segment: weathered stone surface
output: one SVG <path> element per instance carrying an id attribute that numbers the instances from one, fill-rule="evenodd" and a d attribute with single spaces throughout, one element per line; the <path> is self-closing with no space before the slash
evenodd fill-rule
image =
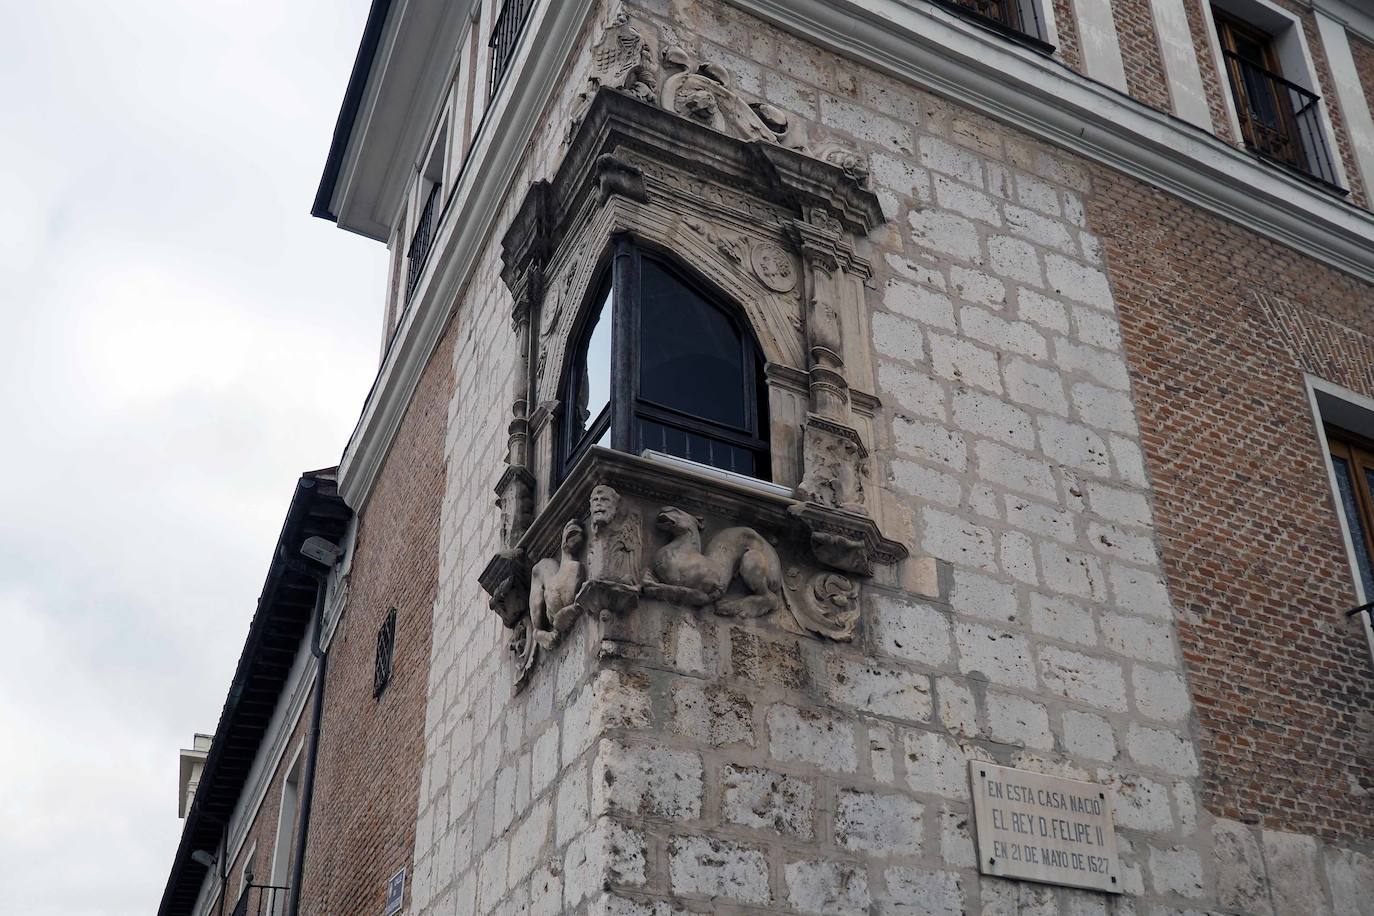
<path id="1" fill-rule="evenodd" d="M 1212 847 L 1217 886 L 1217 898 L 1220 906 L 1262 916 L 1272 916 L 1267 880 L 1259 842 L 1255 831 L 1245 825 L 1230 820 L 1218 819 L 1213 824 L 1211 832 Z"/>
<path id="2" fill-rule="evenodd" d="M 593 769 L 594 810 L 620 815 L 638 816 L 645 815 L 678 820 L 698 818 L 701 813 L 704 784 L 702 758 L 694 753 L 657 747 L 627 747 L 612 741 L 602 740 Z"/>
<path id="3" fill-rule="evenodd" d="M 675 837 L 668 845 L 669 869 L 673 893 L 717 897 L 750 904 L 766 904 L 770 899 L 767 859 L 763 851 L 755 847 L 714 838 L 694 837 Z"/>
<path id="4" fill-rule="evenodd" d="M 754 767 L 726 766 L 722 778 L 722 812 L 728 822 L 745 827 L 774 830 L 782 834 L 808 838 L 814 833 L 814 789 L 810 783 L 797 778 Z"/>
<path id="5" fill-rule="evenodd" d="M 829 772 L 853 772 L 858 764 L 854 724 L 843 718 L 775 703 L 767 713 L 767 726 L 770 739 L 770 751 L 773 758 L 780 761 L 796 761 L 809 763 Z"/>
<path id="6" fill-rule="evenodd" d="M 679 684 L 673 692 L 673 730 L 684 737 L 717 746 L 734 744 L 755 745 L 752 702 L 741 692 L 721 686 L 707 687 L 695 682 Z"/>
<path id="7" fill-rule="evenodd" d="M 877 715 L 912 721 L 926 721 L 932 716 L 933 706 L 929 677 L 905 669 L 855 661 L 847 658 L 830 657 L 826 665 L 829 678 L 827 693 L 833 702 Z"/>
<path id="8" fill-rule="evenodd" d="M 993 682 L 1004 686 L 1030 689 L 1035 686 L 1036 680 L 1028 642 L 1023 635 L 974 624 L 960 623 L 955 629 L 959 655 L 959 670 L 966 674 L 977 672 Z"/>
<path id="9" fill-rule="evenodd" d="M 1276 914 L 1301 913 L 1312 916 L 1328 916 L 1330 909 L 1321 885 L 1318 869 L 1318 853 L 1317 842 L 1313 837 L 1264 829 L 1262 833 L 1262 845 L 1269 884 Z"/>
<path id="10" fill-rule="evenodd" d="M 943 916 L 966 913 L 964 894 L 960 877 L 956 872 L 926 870 L 901 866 L 893 866 L 884 870 L 883 875 L 887 889 L 882 912 L 899 916 Z"/>
<path id="11" fill-rule="evenodd" d="M 948 614 L 928 605 L 904 600 L 876 592 L 871 599 L 872 617 L 878 651 L 890 656 L 934 667 L 945 664 L 951 655 L 951 630 Z"/>
<path id="12" fill-rule="evenodd" d="M 1374 858 L 1367 854 L 1352 850 L 1327 847 L 1325 855 L 1325 870 L 1332 897 L 1334 916 L 1374 916 Z"/>
<path id="13" fill-rule="evenodd" d="M 878 856 L 917 856 L 921 854 L 923 831 L 923 806 L 905 795 L 872 793 L 855 790 L 841 790 L 838 797 L 835 818 L 835 843 L 847 849 L 861 851 Z"/>
<path id="14" fill-rule="evenodd" d="M 801 912 L 818 916 L 866 916 L 870 900 L 867 878 L 863 869 L 847 864 L 819 861 L 789 862 L 783 870 L 788 891 L 788 900 L 792 907 Z"/>
<path id="15" fill-rule="evenodd" d="M 1154 890 L 1160 894 L 1175 894 L 1192 900 L 1202 897 L 1205 890 L 1203 882 L 1201 858 L 1195 850 L 1184 847 L 1172 847 L 1164 850 L 1152 847 L 1149 852 L 1149 868 Z"/>

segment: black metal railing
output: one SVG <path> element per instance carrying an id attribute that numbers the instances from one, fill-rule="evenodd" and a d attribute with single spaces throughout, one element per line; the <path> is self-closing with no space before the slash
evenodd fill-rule
<path id="1" fill-rule="evenodd" d="M 1333 188 L 1340 189 L 1333 158 L 1321 120 L 1320 97 L 1308 90 L 1228 50 L 1223 50 L 1245 145 L 1262 157 L 1290 167 Z"/>
<path id="2" fill-rule="evenodd" d="M 408 301 L 414 292 L 435 240 L 435 232 L 441 185 L 436 183 L 430 190 L 411 239 L 407 255 L 408 263 L 405 296 Z"/>
<path id="3" fill-rule="evenodd" d="M 286 909 L 289 891 L 289 887 L 250 884 L 245 886 L 232 912 L 232 916 L 282 916 Z"/>
<path id="4" fill-rule="evenodd" d="M 514 57 L 519 37 L 536 0 L 504 0 L 499 14 L 494 24 L 490 42 L 492 64 L 490 82 L 490 94 L 494 94 Z"/>
<path id="5" fill-rule="evenodd" d="M 1009 32 L 1020 39 L 1029 39 L 1033 45 L 1042 45 L 1045 32 L 1039 20 L 1037 5 L 1033 3 L 1023 3 L 1019 0 L 934 0 L 940 5 L 993 27 L 1005 33 Z M 1031 15 L 1025 15 L 1028 8 Z"/>

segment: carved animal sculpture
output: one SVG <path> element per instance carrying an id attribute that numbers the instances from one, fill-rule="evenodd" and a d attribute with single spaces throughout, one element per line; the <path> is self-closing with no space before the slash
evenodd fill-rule
<path id="1" fill-rule="evenodd" d="M 585 575 L 584 565 L 577 558 L 585 541 L 581 525 L 574 519 L 564 526 L 560 559 L 546 558 L 532 568 L 530 578 L 529 607 L 531 626 L 535 640 L 546 649 L 555 645 L 562 634 L 571 628 L 581 610 L 576 604 L 575 599 Z"/>
<path id="2" fill-rule="evenodd" d="M 753 529 L 742 527 L 729 528 L 717 533 L 703 553 L 701 519 L 675 507 L 666 507 L 656 517 L 656 527 L 668 533 L 671 541 L 658 551 L 644 576 L 644 591 L 648 596 L 699 606 L 714 603 L 717 613 L 723 616 L 758 617 L 786 608 L 782 584 L 782 569 L 777 551 Z M 727 591 L 737 577 L 749 594 L 741 596 L 726 596 Z"/>

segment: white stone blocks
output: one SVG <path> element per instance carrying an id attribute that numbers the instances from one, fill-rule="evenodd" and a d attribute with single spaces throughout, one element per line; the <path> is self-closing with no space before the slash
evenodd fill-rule
<path id="1" fill-rule="evenodd" d="M 986 704 L 989 734 L 993 739 L 1016 746 L 1045 750 L 1053 749 L 1054 741 L 1050 728 L 1049 715 L 1045 706 L 1021 696 L 1005 694 L 988 693 Z"/>
<path id="2" fill-rule="evenodd" d="M 729 823 L 754 829 L 772 830 L 782 834 L 808 839 L 814 835 L 814 789 L 808 781 L 759 768 L 732 765 L 725 767 L 722 778 L 722 809 L 724 818 Z"/>
<path id="3" fill-rule="evenodd" d="M 853 722 L 847 718 L 775 703 L 767 713 L 767 725 L 770 742 L 769 748 L 773 759 L 780 761 L 809 763 L 824 771 L 845 773 L 854 771 L 857 766 L 856 737 Z"/>
<path id="4" fill-rule="evenodd" d="M 816 916 L 868 916 L 870 897 L 865 870 L 850 864 L 821 861 L 788 862 L 783 870 L 788 892 L 788 902 L 799 912 Z"/>
<path id="5" fill-rule="evenodd" d="M 678 820 L 700 818 L 704 784 L 703 765 L 699 754 L 659 747 L 627 747 L 612 741 L 602 740 L 593 768 L 593 806 L 597 812 L 632 817 L 647 816 Z"/>
<path id="6" fill-rule="evenodd" d="M 1048 254 L 1045 259 L 1046 281 L 1051 289 L 1056 293 L 1080 303 L 1096 307 L 1109 312 L 1114 311 L 1114 303 L 1108 279 L 1102 271 L 1056 254 Z"/>
<path id="7" fill-rule="evenodd" d="M 1012 450 L 998 443 L 987 441 L 978 441 L 974 447 L 978 473 L 983 479 L 1011 490 L 1051 502 L 1058 501 L 1058 491 L 1052 468 L 1043 461 Z"/>
<path id="8" fill-rule="evenodd" d="M 1113 712 L 1126 712 L 1127 706 L 1125 682 L 1120 665 L 1114 662 L 1050 645 L 1042 649 L 1039 654 L 1041 676 L 1046 689 L 1063 698 Z"/>
<path id="9" fill-rule="evenodd" d="M 1314 837 L 1271 830 L 1263 830 L 1262 843 L 1272 897 L 1276 913 L 1301 913 L 1305 916 L 1329 916 L 1330 911 L 1321 888 L 1317 862 L 1318 846 Z"/>
<path id="10" fill-rule="evenodd" d="M 846 849 L 868 853 L 870 857 L 917 856 L 921 855 L 923 832 L 923 806 L 908 796 L 891 793 L 875 793 L 856 790 L 841 790 L 838 795 L 834 819 L 836 844 Z"/>
<path id="11" fill-rule="evenodd" d="M 1131 724 L 1126 739 L 1127 751 L 1135 761 L 1143 766 L 1150 767 L 1178 776 L 1198 776 L 1198 766 L 1193 741 L 1174 732 Z"/>
<path id="12" fill-rule="evenodd" d="M 964 896 L 959 874 L 947 871 L 932 871 L 902 866 L 893 866 L 884 870 L 883 874 L 888 893 L 884 899 L 885 907 L 881 912 L 895 916 L 943 916 L 966 913 Z"/>
<path id="13" fill-rule="evenodd" d="M 928 605 L 912 602 L 877 592 L 870 598 L 876 645 L 879 651 L 889 656 L 915 662 L 932 667 L 945 666 L 951 655 L 951 626 L 947 614 Z"/>
<path id="14" fill-rule="evenodd" d="M 711 837 L 684 836 L 675 838 L 668 844 L 669 870 L 673 894 L 699 895 L 758 905 L 766 904 L 771 899 L 767 858 L 760 848 Z"/>
<path id="15" fill-rule="evenodd" d="M 928 721 L 932 715 L 933 707 L 929 677 L 905 669 L 886 666 L 873 661 L 862 662 L 833 656 L 827 659 L 827 694 L 833 703 L 854 708 L 870 714 L 913 722 Z"/>
<path id="16" fill-rule="evenodd" d="M 1023 634 L 969 623 L 959 623 L 955 628 L 959 657 L 959 670 L 966 675 L 976 672 L 995 684 L 1022 689 L 1035 689 L 1036 678 L 1028 640 Z"/>
<path id="17" fill-rule="evenodd" d="M 886 309 L 899 315 L 914 319 L 925 325 L 952 331 L 957 328 L 953 305 L 947 295 L 927 287 L 898 280 L 889 280 L 882 300 Z"/>
<path id="18" fill-rule="evenodd" d="M 1230 820 L 1219 819 L 1214 822 L 1211 833 L 1213 862 L 1216 870 L 1216 894 L 1221 906 L 1260 916 L 1274 916 L 1269 897 L 1268 884 L 1258 838 L 1247 826 Z"/>
<path id="19" fill-rule="evenodd" d="M 1090 759 L 1109 762 L 1115 759 L 1118 753 L 1111 723 L 1105 718 L 1097 714 L 1074 710 L 1065 710 L 1062 717 L 1062 732 L 1065 749 L 1078 756 Z"/>

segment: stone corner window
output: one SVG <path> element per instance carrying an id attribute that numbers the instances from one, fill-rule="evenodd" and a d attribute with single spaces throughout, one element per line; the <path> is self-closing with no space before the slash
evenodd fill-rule
<path id="1" fill-rule="evenodd" d="M 690 277 L 667 258 L 622 239 L 616 242 L 614 256 L 577 326 L 563 382 L 556 467 L 559 482 L 590 447 L 596 444 L 637 455 L 649 449 L 762 480 L 772 479 L 768 443 L 768 409 L 763 357 L 746 320 L 737 310 Z"/>

